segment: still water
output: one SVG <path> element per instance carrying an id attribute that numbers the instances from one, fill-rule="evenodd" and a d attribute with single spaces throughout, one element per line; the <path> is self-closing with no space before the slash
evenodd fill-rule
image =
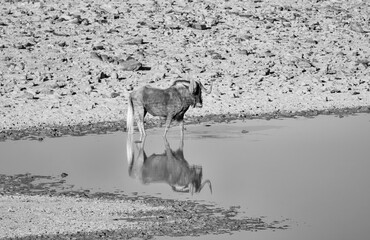
<path id="1" fill-rule="evenodd" d="M 93 135 L 81 137 L 66 137 L 36 141 L 10 141 L 0 143 L 0 174 L 27 173 L 56 176 L 67 172 L 66 184 L 78 190 L 122 192 L 126 194 L 150 195 L 164 198 L 189 199 L 224 207 L 240 206 L 240 210 L 245 216 L 256 217 L 264 216 L 265 221 L 289 219 L 286 223 L 290 225 L 289 230 L 274 231 L 240 232 L 225 236 L 204 236 L 200 239 L 369 239 L 370 230 L 370 115 L 360 115 L 341 118 L 333 116 L 321 116 L 311 119 L 304 118 L 272 120 L 251 120 L 227 124 L 187 125 L 183 145 L 180 140 L 179 127 L 170 128 L 167 142 L 162 139 L 163 129 L 149 129 L 145 144 L 136 143 L 137 133 L 134 140 L 127 142 L 127 134 L 120 132 L 104 135 Z M 180 239 L 195 239 L 195 237 L 186 237 Z"/>

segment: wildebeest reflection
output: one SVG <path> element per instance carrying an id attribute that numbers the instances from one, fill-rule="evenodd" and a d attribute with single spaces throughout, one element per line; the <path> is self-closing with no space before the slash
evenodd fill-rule
<path id="1" fill-rule="evenodd" d="M 156 183 L 166 183 L 172 187 L 173 191 L 182 192 L 199 193 L 207 183 L 212 193 L 212 188 L 211 183 L 208 179 L 202 182 L 202 166 L 191 165 L 184 159 L 183 145 L 184 147 L 183 139 L 181 140 L 179 149 L 175 151 L 172 150 L 166 138 L 164 138 L 165 152 L 161 154 L 153 154 L 148 157 L 145 152 L 144 148 L 145 140 L 140 142 L 134 142 L 132 134 L 128 134 L 127 145 L 128 170 L 131 177 L 140 179 L 143 184 Z"/>

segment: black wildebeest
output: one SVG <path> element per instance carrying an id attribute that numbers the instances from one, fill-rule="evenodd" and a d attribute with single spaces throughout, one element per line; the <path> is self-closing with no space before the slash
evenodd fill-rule
<path id="1" fill-rule="evenodd" d="M 183 150 L 183 139 L 181 139 L 179 150 L 174 151 L 172 150 L 166 138 L 164 138 L 165 152 L 161 154 L 153 154 L 148 157 L 145 152 L 144 147 L 145 140 L 139 143 L 133 141 L 133 135 L 128 134 L 127 143 L 127 150 L 128 170 L 131 177 L 140 179 L 142 183 L 146 184 L 153 183 L 166 183 L 171 186 L 172 190 L 178 192 L 184 192 L 199 193 L 206 184 L 209 184 L 210 190 L 212 192 L 211 181 L 205 180 L 202 184 L 202 167 L 200 166 L 191 165 L 185 160 Z"/>
<path id="2" fill-rule="evenodd" d="M 184 80 L 176 80 L 168 89 L 159 89 L 146 85 L 130 93 L 128 104 L 127 117 L 127 127 L 129 135 L 133 133 L 134 118 L 137 117 L 137 124 L 141 135 L 141 139 L 146 136 L 144 125 L 144 119 L 147 113 L 149 113 L 154 116 L 166 117 L 166 124 L 164 134 L 165 137 L 170 126 L 172 120 L 176 120 L 180 122 L 181 130 L 181 136 L 183 136 L 184 128 L 183 118 L 185 113 L 189 108 L 190 106 L 197 107 L 202 107 L 202 89 L 207 93 L 210 93 L 212 89 L 212 84 L 208 90 L 204 87 L 200 81 L 190 80 L 192 81 Z"/>

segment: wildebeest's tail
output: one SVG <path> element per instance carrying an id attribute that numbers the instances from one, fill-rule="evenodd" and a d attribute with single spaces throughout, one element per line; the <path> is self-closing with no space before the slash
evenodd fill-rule
<path id="1" fill-rule="evenodd" d="M 127 113 L 126 120 L 126 125 L 128 134 L 133 134 L 134 128 L 134 112 L 133 103 L 131 97 L 132 96 L 129 96 L 128 103 Z"/>
<path id="2" fill-rule="evenodd" d="M 128 169 L 129 175 L 131 175 L 133 164 L 134 156 L 133 143 L 134 145 L 133 139 L 133 135 L 129 134 L 128 133 L 126 144 L 126 149 L 128 165 Z"/>

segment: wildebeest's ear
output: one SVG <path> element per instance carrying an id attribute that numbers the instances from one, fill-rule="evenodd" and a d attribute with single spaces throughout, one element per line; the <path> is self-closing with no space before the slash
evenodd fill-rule
<path id="1" fill-rule="evenodd" d="M 191 81 L 190 79 L 189 90 L 191 94 L 192 92 L 192 94 L 196 91 L 197 83 L 197 82 L 192 79 Z"/>

